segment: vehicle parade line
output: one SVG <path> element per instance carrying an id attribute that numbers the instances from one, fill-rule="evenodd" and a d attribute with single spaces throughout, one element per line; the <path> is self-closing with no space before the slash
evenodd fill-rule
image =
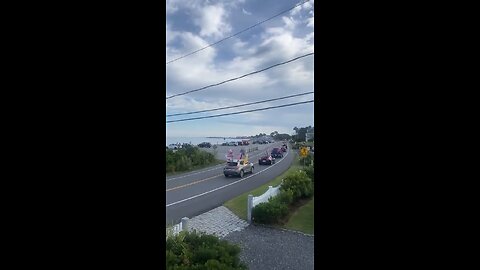
<path id="1" fill-rule="evenodd" d="M 285 156 L 286 158 L 290 152 L 289 150 L 286 155 L 278 162 L 274 163 L 276 164 L 271 165 L 263 170 L 260 171 L 249 176 L 236 181 L 219 187 L 209 191 L 199 194 L 193 196 L 176 202 L 171 203 L 166 205 L 166 207 L 172 206 L 186 201 L 202 196 L 210 193 L 224 188 L 240 182 L 244 181 L 269 169 L 275 166 L 285 160 Z"/>
<path id="2" fill-rule="evenodd" d="M 174 180 L 179 179 L 193 175 L 194 175 L 205 172 L 211 171 L 219 168 L 225 166 L 224 164 L 219 164 L 221 165 L 217 165 L 207 170 L 195 172 L 190 174 L 188 174 L 181 176 L 168 179 L 166 179 L 166 182 Z M 261 152 L 255 155 L 252 155 L 252 158 L 258 156 L 262 154 L 264 152 Z M 260 151 L 264 151 L 262 150 L 257 150 Z"/>

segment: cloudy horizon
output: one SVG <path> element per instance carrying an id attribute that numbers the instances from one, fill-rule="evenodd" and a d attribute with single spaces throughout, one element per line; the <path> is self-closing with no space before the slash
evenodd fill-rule
<path id="1" fill-rule="evenodd" d="M 314 19 L 313 0 L 228 40 L 166 65 L 166 96 L 174 95 L 240 76 L 300 56 L 314 52 Z M 241 0 L 228 1 L 194 0 L 166 0 L 166 8 L 167 62 L 231 35 L 293 6 L 300 1 L 263 1 Z M 204 90 L 166 99 L 167 114 L 182 113 L 236 105 L 313 91 L 314 70 L 313 65 L 313 56 L 307 56 L 296 61 L 267 70 L 263 72 Z M 275 131 L 292 135 L 294 127 L 314 126 L 314 103 L 308 103 L 299 105 L 242 114 L 181 122 L 166 123 L 167 136 L 180 137 L 230 136 L 253 135 Z M 253 105 L 205 113 L 168 117 L 167 120 L 173 120 L 236 112 L 312 100 L 314 94 L 295 97 Z"/>

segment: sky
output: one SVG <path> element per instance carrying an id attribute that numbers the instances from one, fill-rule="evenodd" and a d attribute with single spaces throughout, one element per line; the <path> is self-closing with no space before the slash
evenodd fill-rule
<path id="1" fill-rule="evenodd" d="M 166 65 L 166 97 L 220 82 L 274 65 L 314 51 L 314 0 L 310 1 L 292 10 L 223 42 Z M 292 7 L 302 1 L 282 0 L 166 0 L 166 56 L 167 62 L 222 39 Z M 246 77 L 199 91 L 166 99 L 167 115 L 211 109 L 258 101 L 313 91 L 314 71 L 313 55 Z M 281 133 L 294 134 L 293 127 L 314 126 L 314 102 L 300 105 L 219 117 L 180 122 L 166 123 L 166 137 L 233 136 L 249 136 L 261 133 L 269 134 L 274 131 Z M 312 100 L 315 94 L 301 96 L 236 108 L 204 113 L 167 117 L 166 121 L 255 109 Z"/>

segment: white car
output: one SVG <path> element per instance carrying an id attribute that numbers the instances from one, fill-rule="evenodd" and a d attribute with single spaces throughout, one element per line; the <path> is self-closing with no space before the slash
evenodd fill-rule
<path id="1" fill-rule="evenodd" d="M 169 147 L 167 148 L 175 150 L 178 149 L 182 148 L 183 147 L 179 144 L 171 144 L 167 146 Z"/>
<path id="2" fill-rule="evenodd" d="M 238 146 L 238 143 L 236 142 L 232 142 L 234 141 L 230 142 L 229 141 L 228 146 Z"/>

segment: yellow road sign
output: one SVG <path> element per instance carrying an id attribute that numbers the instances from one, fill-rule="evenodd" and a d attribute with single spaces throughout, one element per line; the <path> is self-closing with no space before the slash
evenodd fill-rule
<path id="1" fill-rule="evenodd" d="M 300 150 L 300 155 L 301 157 L 305 157 L 307 156 L 309 152 L 308 148 L 304 147 L 303 146 Z"/>

